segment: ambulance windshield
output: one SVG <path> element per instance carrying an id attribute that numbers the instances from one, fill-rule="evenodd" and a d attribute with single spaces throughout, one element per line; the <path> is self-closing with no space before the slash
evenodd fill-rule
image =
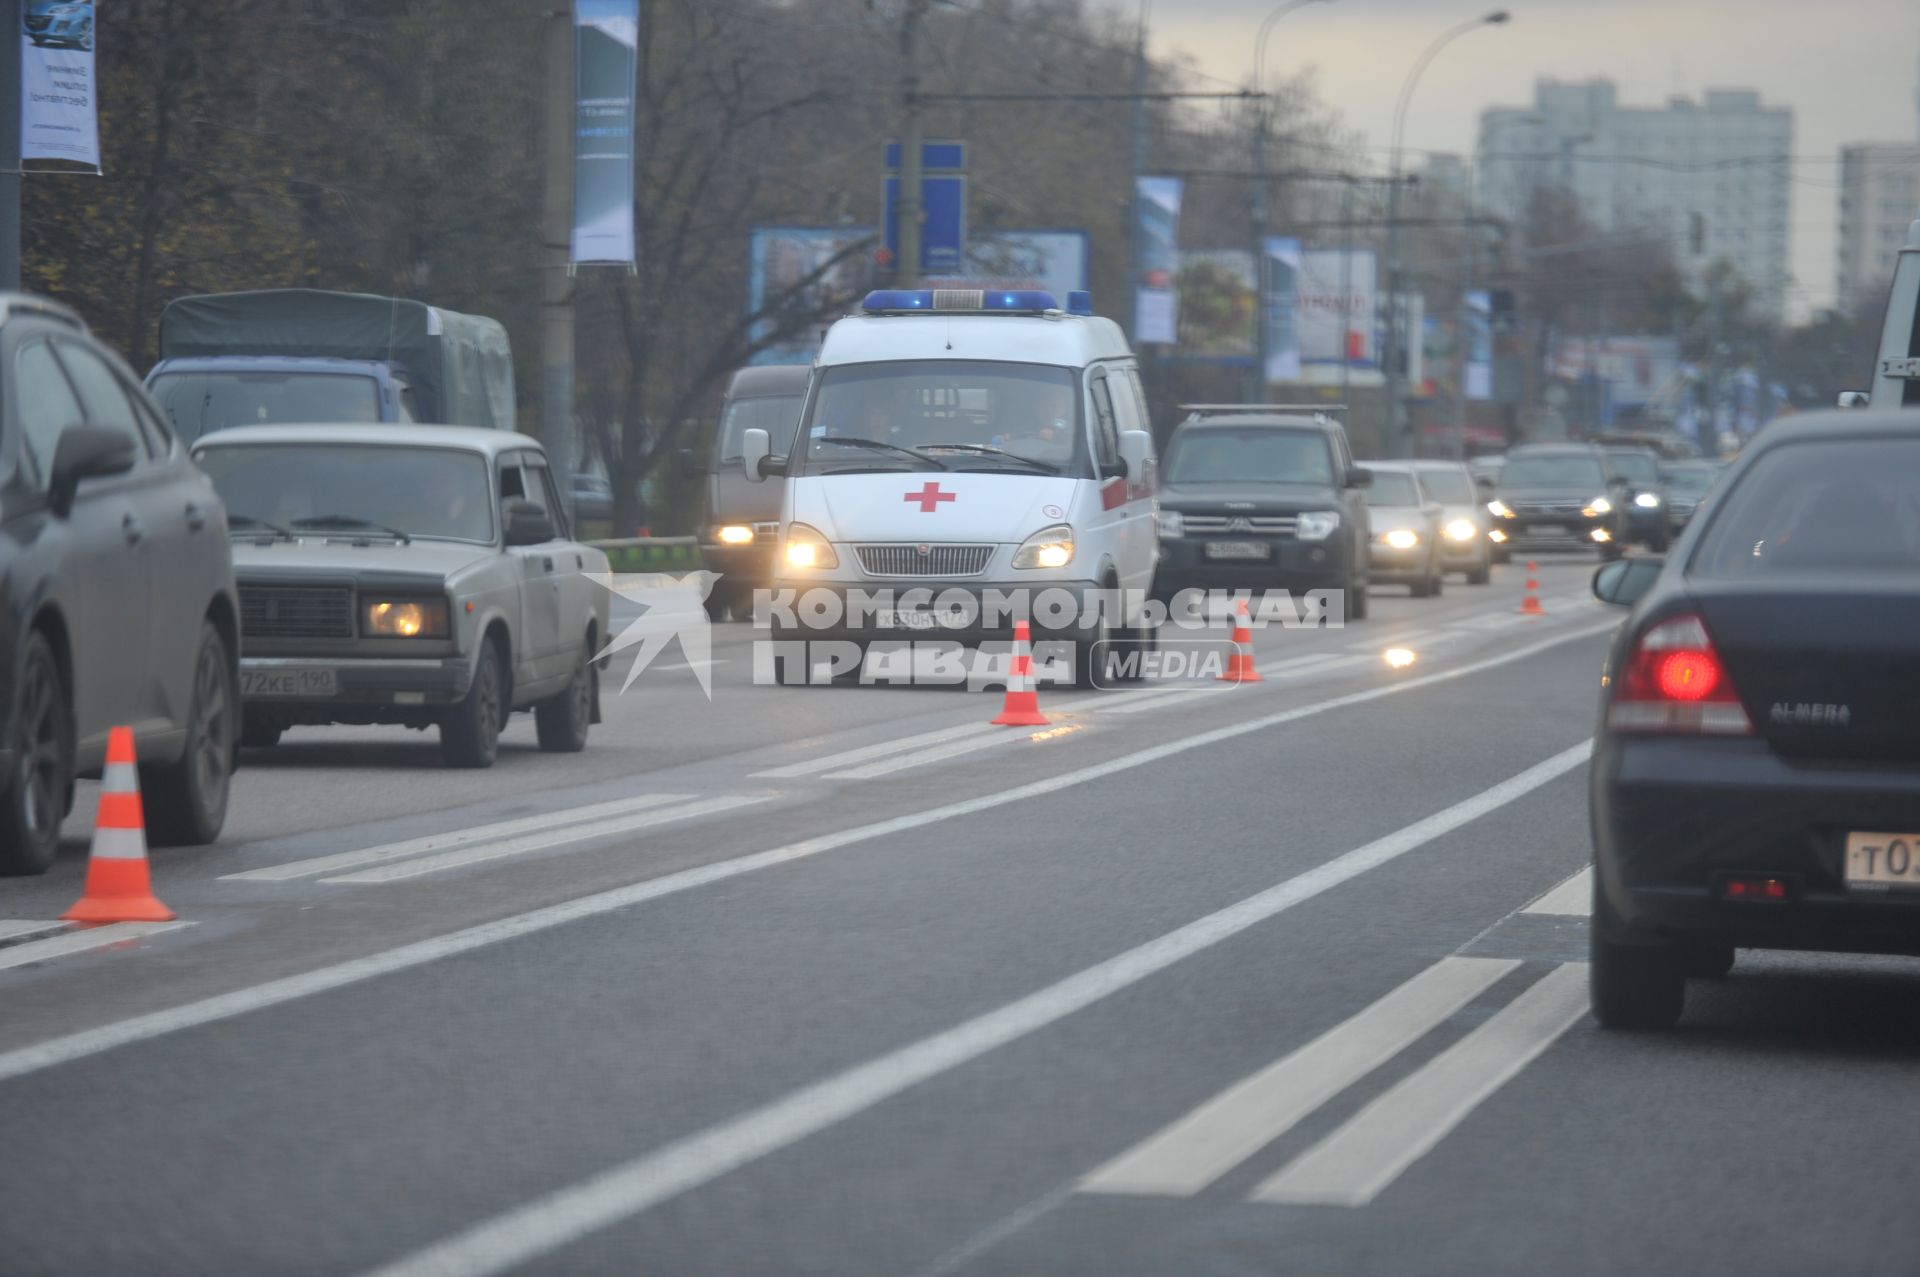
<path id="1" fill-rule="evenodd" d="M 1081 476 L 1089 470 L 1074 369 L 989 361 L 927 360 L 835 366 L 824 370 L 807 422 L 796 470 L 819 474 L 895 469 L 1004 470 L 1010 473 L 1052 473 Z"/>

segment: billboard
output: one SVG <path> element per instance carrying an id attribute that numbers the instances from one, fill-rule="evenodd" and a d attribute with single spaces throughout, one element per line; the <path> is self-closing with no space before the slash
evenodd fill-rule
<path id="1" fill-rule="evenodd" d="M 1180 178 L 1142 176 L 1137 179 L 1135 204 L 1139 275 L 1135 282 L 1133 341 L 1141 343 L 1173 344 L 1177 336 L 1177 306 L 1175 283 L 1181 265 L 1178 247 L 1178 226 L 1184 188 Z"/>
<path id="2" fill-rule="evenodd" d="M 1268 237 L 1263 245 L 1261 303 L 1265 308 L 1266 330 L 1266 348 L 1263 352 L 1264 378 L 1267 383 L 1297 382 L 1302 374 L 1302 354 L 1299 341 L 1298 318 L 1298 293 L 1303 256 L 1302 247 L 1297 239 L 1285 237 Z"/>
<path id="3" fill-rule="evenodd" d="M 1462 316 L 1464 352 L 1464 393 L 1469 400 L 1487 401 L 1493 398 L 1493 343 L 1491 294 L 1484 289 L 1466 292 Z"/>
<path id="4" fill-rule="evenodd" d="M 1255 338 L 1255 280 L 1251 253 L 1243 250 L 1192 250 L 1180 253 L 1176 293 L 1178 356 L 1184 360 L 1251 365 Z"/>
<path id="5" fill-rule="evenodd" d="M 1550 376 L 1574 382 L 1589 378 L 1606 384 L 1611 403 L 1620 408 L 1642 408 L 1651 402 L 1681 367 L 1677 342 L 1671 337 L 1610 336 L 1596 339 L 1564 335 L 1555 339 L 1551 348 L 1549 368 Z"/>
<path id="6" fill-rule="evenodd" d="M 755 345 L 780 335 L 749 359 L 756 364 L 807 364 L 813 362 L 826 328 L 873 284 L 873 266 L 870 253 L 851 251 L 875 235 L 874 228 L 858 226 L 810 227 L 758 226 L 750 235 L 747 314 L 757 317 L 748 336 Z M 806 281 L 825 268 L 818 280 Z"/>
<path id="7" fill-rule="evenodd" d="M 1061 229 L 1053 230 L 1004 230 L 976 236 L 967 246 L 965 269 L 956 275 L 923 279 L 924 287 L 975 287 L 993 289 L 1038 289 L 1047 291 L 1064 304 L 1068 292 L 1089 289 L 1090 254 L 1089 237 L 1086 231 Z"/>
<path id="8" fill-rule="evenodd" d="M 574 223 L 571 236 L 570 261 L 577 263 L 633 265 L 635 259 L 634 214 L 634 129 L 640 0 L 574 0 L 575 41 Z"/>
<path id="9" fill-rule="evenodd" d="M 20 152 L 22 161 L 61 160 L 100 170 L 95 66 L 96 20 L 95 4 L 85 0 L 59 4 L 31 3 L 22 5 L 23 20 L 20 38 L 21 78 L 21 119 Z"/>
<path id="10" fill-rule="evenodd" d="M 1378 368 L 1379 356 L 1376 337 L 1378 300 L 1376 256 L 1371 249 L 1308 249 L 1302 251 L 1297 291 L 1298 339 L 1303 365 L 1348 365 L 1355 368 Z"/>

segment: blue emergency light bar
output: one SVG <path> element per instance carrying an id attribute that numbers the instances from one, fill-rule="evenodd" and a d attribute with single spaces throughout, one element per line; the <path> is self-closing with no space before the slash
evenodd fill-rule
<path id="1" fill-rule="evenodd" d="M 1051 293 L 1040 290 L 933 289 L 929 290 L 878 290 L 868 293 L 861 307 L 868 314 L 900 314 L 925 312 L 1033 315 L 1060 311 L 1059 304 Z M 1091 314 L 1090 298 L 1085 311 L 1070 311 L 1076 314 Z M 1071 296 L 1087 297 L 1083 292 Z"/>

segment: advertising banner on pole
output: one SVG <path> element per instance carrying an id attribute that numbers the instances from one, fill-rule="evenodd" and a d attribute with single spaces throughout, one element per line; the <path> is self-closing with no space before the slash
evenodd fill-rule
<path id="1" fill-rule="evenodd" d="M 1142 343 L 1172 344 L 1177 336 L 1176 276 L 1179 270 L 1178 227 L 1184 186 L 1180 178 L 1143 176 L 1137 179 L 1136 206 L 1138 213 L 1139 275 L 1135 282 L 1135 316 L 1133 340 Z"/>
<path id="2" fill-rule="evenodd" d="M 21 156 L 23 163 L 35 160 L 61 160 L 100 169 L 96 100 L 95 53 L 95 4 L 81 0 L 68 3 L 26 3 L 21 6 L 24 17 L 21 35 Z"/>
<path id="3" fill-rule="evenodd" d="M 1302 371 L 1302 355 L 1299 339 L 1298 312 L 1298 292 L 1303 255 L 1300 240 L 1288 237 L 1268 237 L 1263 247 L 1261 303 L 1266 311 L 1266 348 L 1263 354 L 1265 382 L 1270 383 L 1299 381 Z"/>
<path id="4" fill-rule="evenodd" d="M 1302 253 L 1296 304 L 1298 339 L 1303 365 L 1346 365 L 1359 369 L 1377 368 L 1379 358 L 1376 340 L 1377 264 L 1373 251 L 1334 248 L 1306 250 Z"/>
<path id="5" fill-rule="evenodd" d="M 1492 302 L 1490 291 L 1474 290 L 1466 293 L 1462 316 L 1464 356 L 1464 393 L 1469 400 L 1490 401 L 1493 390 L 1493 357 Z"/>
<path id="6" fill-rule="evenodd" d="M 1206 249 L 1180 252 L 1176 291 L 1177 357 L 1183 361 L 1217 363 L 1250 368 L 1254 351 L 1256 294 L 1253 254 L 1241 249 Z"/>
<path id="7" fill-rule="evenodd" d="M 635 166 L 634 132 L 640 0 L 574 0 L 576 102 L 574 212 L 570 259 L 574 264 L 633 264 L 635 260 L 634 215 Z"/>

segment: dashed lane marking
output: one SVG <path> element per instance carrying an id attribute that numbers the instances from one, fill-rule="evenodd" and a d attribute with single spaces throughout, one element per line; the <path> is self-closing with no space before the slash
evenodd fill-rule
<path id="1" fill-rule="evenodd" d="M 1591 866 L 1579 871 L 1521 910 L 1522 913 L 1589 917 L 1591 913 L 1593 887 Z"/>
<path id="2" fill-rule="evenodd" d="M 72 931 L 46 939 L 11 945 L 0 950 L 0 970 L 11 969 L 127 943 L 194 925 L 189 921 L 177 920 L 165 922 L 145 922 L 121 923 Z"/>
<path id="3" fill-rule="evenodd" d="M 785 779 L 810 776 L 874 759 L 937 743 L 996 731 L 990 724 L 976 722 L 882 742 L 753 773 L 754 778 Z"/>
<path id="4" fill-rule="evenodd" d="M 0 919 L 0 946 L 9 946 L 40 938 L 44 936 L 58 934 L 70 929 L 73 924 L 62 921 L 30 920 Z"/>

